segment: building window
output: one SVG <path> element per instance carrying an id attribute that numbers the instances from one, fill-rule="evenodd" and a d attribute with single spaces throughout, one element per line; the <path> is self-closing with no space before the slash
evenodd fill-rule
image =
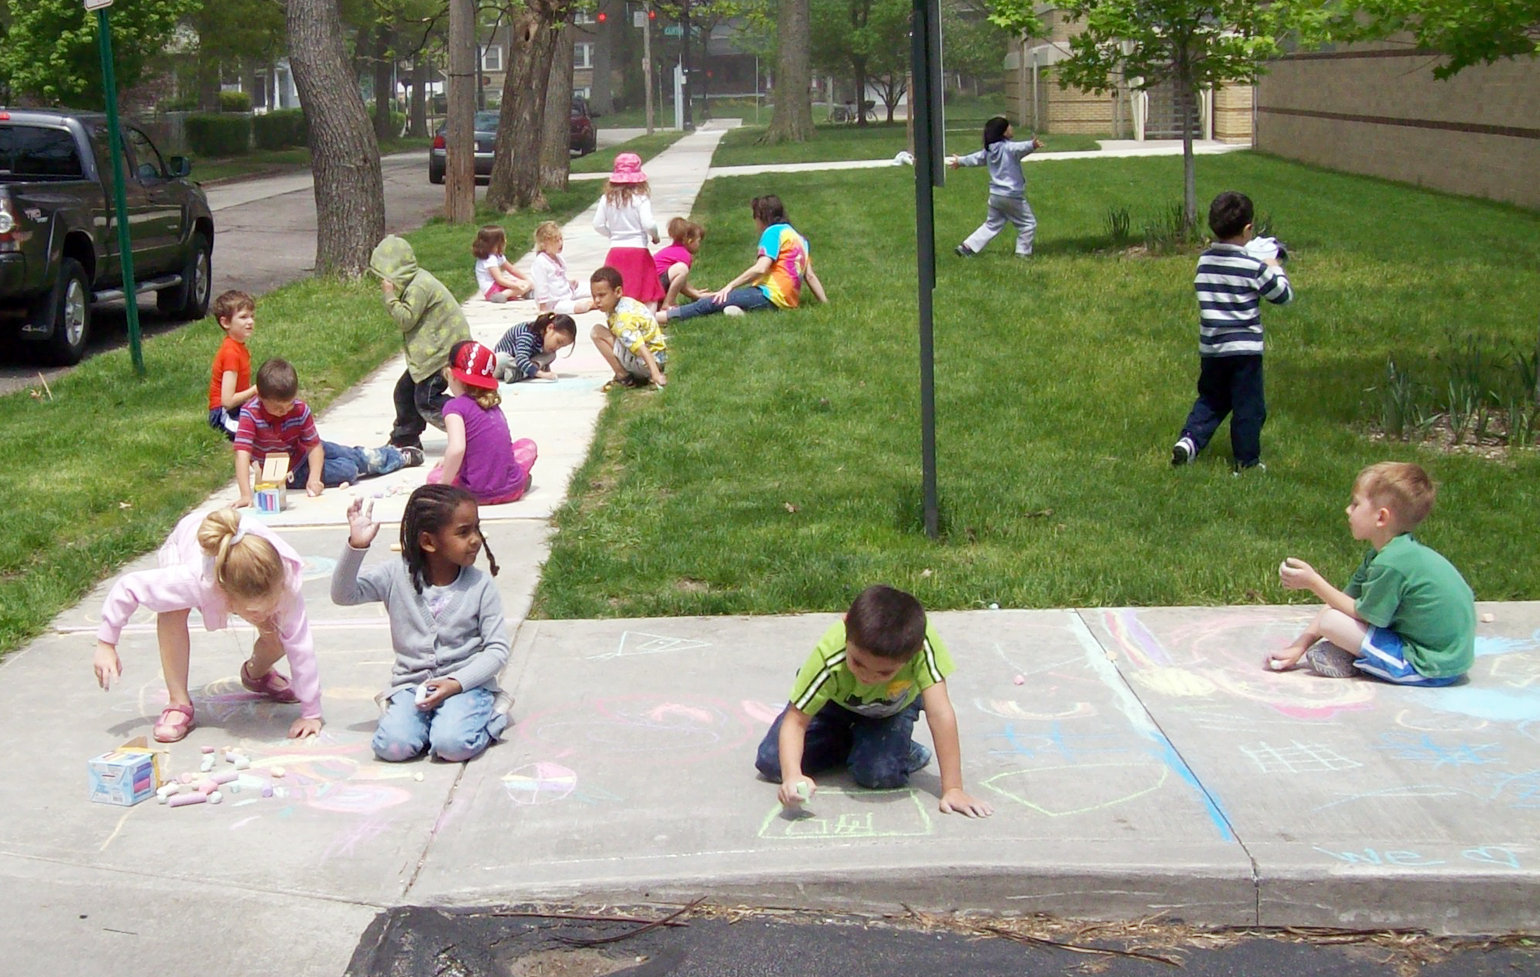
<path id="1" fill-rule="evenodd" d="M 590 42 L 580 42 L 574 44 L 574 69 L 591 69 L 593 65 L 593 54 L 594 44 Z"/>
<path id="2" fill-rule="evenodd" d="M 501 45 L 489 44 L 482 50 L 482 62 L 481 69 L 485 72 L 503 72 L 503 49 Z"/>
<path id="3" fill-rule="evenodd" d="M 573 95 L 587 100 L 591 97 L 591 90 L 589 86 L 582 86 L 574 89 Z"/>
<path id="4" fill-rule="evenodd" d="M 595 23 L 595 18 L 593 12 L 589 11 L 582 10 L 575 12 L 573 22 L 576 25 L 585 25 Z"/>

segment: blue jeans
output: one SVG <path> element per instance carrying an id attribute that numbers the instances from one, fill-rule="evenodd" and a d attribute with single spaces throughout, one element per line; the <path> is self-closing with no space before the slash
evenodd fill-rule
<path id="1" fill-rule="evenodd" d="M 1230 431 L 1234 462 L 1238 468 L 1253 467 L 1260 461 L 1260 436 L 1266 418 L 1262 355 L 1200 356 L 1200 373 L 1197 386 L 1198 395 L 1181 433 L 1192 440 L 1198 453 L 1202 451 L 1227 415 L 1232 415 Z"/>
<path id="2" fill-rule="evenodd" d="M 719 304 L 710 295 L 668 311 L 668 321 L 670 322 L 719 313 L 729 305 L 738 307 L 746 311 L 751 311 L 766 308 L 774 308 L 773 304 L 760 288 L 753 286 L 746 286 L 735 289 L 728 293 L 727 301 Z"/>
<path id="3" fill-rule="evenodd" d="M 324 458 L 322 480 L 324 487 L 335 487 L 345 483 L 355 483 L 365 477 L 388 474 L 403 467 L 405 460 L 399 449 L 389 445 L 371 449 L 344 446 L 323 441 Z M 308 478 L 308 453 L 291 473 L 290 487 L 303 488 Z"/>
<path id="4" fill-rule="evenodd" d="M 496 695 L 483 686 L 452 695 L 432 711 L 419 710 L 415 703 L 415 687 L 408 686 L 398 690 L 390 696 L 385 714 L 379 720 L 371 745 L 375 754 L 382 761 L 395 762 L 413 759 L 429 749 L 439 759 L 450 762 L 464 762 L 478 757 L 507 725 L 507 717 L 495 712 Z"/>
<path id="5" fill-rule="evenodd" d="M 877 719 L 865 717 L 830 702 L 812 716 L 806 733 L 801 768 L 808 775 L 844 765 L 857 785 L 867 788 L 896 788 L 905 786 L 910 778 L 909 761 L 913 727 L 921 710 L 921 700 L 917 698 L 910 706 L 896 715 Z M 785 714 L 784 708 L 759 746 L 755 767 L 767 779 L 778 784 L 781 780 L 779 733 Z"/>

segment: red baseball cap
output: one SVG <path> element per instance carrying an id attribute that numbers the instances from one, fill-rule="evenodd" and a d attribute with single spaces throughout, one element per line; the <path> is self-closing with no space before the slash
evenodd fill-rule
<path id="1" fill-rule="evenodd" d="M 451 375 L 467 386 L 494 390 L 498 388 L 499 383 L 495 373 L 495 353 L 490 349 L 473 341 L 457 343 L 451 353 Z"/>

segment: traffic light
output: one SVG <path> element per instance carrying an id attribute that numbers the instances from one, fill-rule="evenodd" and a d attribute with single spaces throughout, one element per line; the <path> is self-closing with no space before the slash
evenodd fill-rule
<path id="1" fill-rule="evenodd" d="M 656 10 L 649 7 L 647 12 L 647 16 L 649 20 L 656 20 Z"/>
<path id="2" fill-rule="evenodd" d="M 605 23 L 607 20 L 607 12 L 601 11 L 596 14 L 596 21 L 599 23 Z"/>

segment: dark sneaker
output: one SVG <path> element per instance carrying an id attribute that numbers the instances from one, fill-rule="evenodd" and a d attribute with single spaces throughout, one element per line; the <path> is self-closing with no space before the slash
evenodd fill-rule
<path id="1" fill-rule="evenodd" d="M 422 444 L 419 438 L 413 438 L 409 440 L 399 440 L 392 439 L 388 444 L 399 449 L 414 448 L 420 451 L 422 448 Z"/>
<path id="2" fill-rule="evenodd" d="M 403 467 L 417 467 L 424 464 L 425 459 L 423 450 L 419 447 L 407 446 L 399 449 L 403 457 Z"/>
<path id="3" fill-rule="evenodd" d="M 954 250 L 955 254 L 961 257 L 966 257 L 975 256 L 976 252 L 969 248 L 964 244 L 959 244 Z"/>
<path id="4" fill-rule="evenodd" d="M 1196 449 L 1194 443 L 1189 437 L 1184 436 L 1172 447 L 1171 464 L 1178 467 L 1191 463 L 1196 454 Z"/>
<path id="5" fill-rule="evenodd" d="M 1256 475 L 1265 474 L 1267 470 L 1265 463 L 1260 462 L 1256 462 L 1252 464 L 1243 466 L 1236 466 L 1232 471 L 1232 476 L 1239 477 L 1249 472 Z"/>
<path id="6" fill-rule="evenodd" d="M 1352 678 L 1358 676 L 1358 670 L 1354 667 L 1355 655 L 1325 640 L 1318 642 L 1306 651 L 1305 659 L 1312 671 L 1319 675 L 1329 678 Z"/>
<path id="7" fill-rule="evenodd" d="M 912 774 L 928 765 L 932 757 L 931 750 L 919 742 L 911 741 L 906 762 L 906 770 Z"/>
<path id="8" fill-rule="evenodd" d="M 629 389 L 634 388 L 640 385 L 638 380 L 629 374 L 621 377 L 615 377 L 605 383 L 601 389 L 605 392 L 617 389 Z"/>

